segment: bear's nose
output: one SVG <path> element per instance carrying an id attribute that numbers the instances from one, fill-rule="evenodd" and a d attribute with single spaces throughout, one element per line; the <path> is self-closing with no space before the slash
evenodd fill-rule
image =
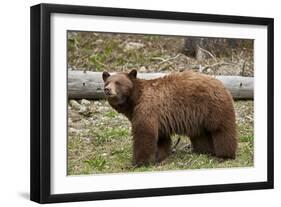
<path id="1" fill-rule="evenodd" d="M 111 93 L 111 89 L 109 88 L 104 88 L 104 92 L 106 95 L 110 95 Z"/>

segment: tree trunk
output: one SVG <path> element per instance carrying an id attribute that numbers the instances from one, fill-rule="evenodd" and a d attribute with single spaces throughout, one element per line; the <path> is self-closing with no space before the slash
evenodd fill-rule
<path id="1" fill-rule="evenodd" d="M 184 40 L 183 53 L 188 56 L 191 57 L 201 60 L 208 58 L 212 58 L 212 56 L 221 57 L 231 57 L 233 49 L 241 51 L 241 50 L 246 49 L 252 50 L 253 46 L 253 40 L 247 39 L 238 39 L 222 38 L 200 37 L 186 37 Z M 202 52 L 204 51 L 208 51 L 210 53 Z"/>
<path id="2" fill-rule="evenodd" d="M 88 72 L 78 71 L 68 71 L 68 99 L 101 99 L 105 97 L 103 90 L 104 84 L 102 78 L 102 72 L 92 72 L 86 71 Z M 221 80 L 226 87 L 231 93 L 234 99 L 253 99 L 253 87 L 254 79 L 253 77 L 233 76 L 216 76 L 217 79 Z M 152 79 L 160 77 L 167 75 L 167 73 L 138 73 L 138 78 L 148 79 Z"/>

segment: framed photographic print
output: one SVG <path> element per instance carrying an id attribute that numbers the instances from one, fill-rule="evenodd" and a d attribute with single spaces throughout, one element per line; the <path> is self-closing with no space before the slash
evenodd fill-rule
<path id="1" fill-rule="evenodd" d="M 41 203 L 63 202 L 186 194 L 262 189 L 273 189 L 273 19 L 269 18 L 234 16 L 96 7 L 47 4 L 31 6 L 31 200 Z"/>

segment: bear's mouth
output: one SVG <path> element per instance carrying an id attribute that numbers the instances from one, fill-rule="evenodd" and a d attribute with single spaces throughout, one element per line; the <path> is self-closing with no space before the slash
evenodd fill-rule
<path id="1" fill-rule="evenodd" d="M 105 96 L 109 98 L 114 98 L 118 95 L 116 94 L 114 94 L 110 92 L 105 92 Z"/>
<path id="2" fill-rule="evenodd" d="M 115 94 L 110 94 L 106 96 L 109 98 L 114 98 L 118 96 Z"/>

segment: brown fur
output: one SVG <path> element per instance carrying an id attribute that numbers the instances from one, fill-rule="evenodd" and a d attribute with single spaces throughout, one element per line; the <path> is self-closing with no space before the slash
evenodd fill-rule
<path id="1" fill-rule="evenodd" d="M 146 164 L 152 162 L 159 162 L 166 158 L 171 152 L 171 135 L 176 134 L 185 135 L 190 137 L 195 152 L 202 153 L 207 153 L 224 158 L 235 158 L 237 146 L 235 118 L 232 96 L 219 80 L 206 75 L 190 72 L 176 73 L 152 80 L 144 80 L 136 78 L 136 71 L 134 70 L 129 73 L 119 73 L 110 76 L 107 72 L 103 73 L 107 98 L 110 105 L 119 112 L 124 114 L 132 122 L 133 146 L 133 156 L 134 164 L 139 165 Z"/>

